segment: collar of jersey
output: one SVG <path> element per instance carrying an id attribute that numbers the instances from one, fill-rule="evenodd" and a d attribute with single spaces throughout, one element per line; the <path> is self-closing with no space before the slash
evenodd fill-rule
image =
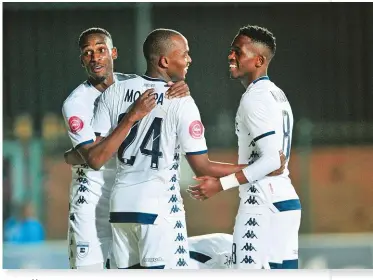
<path id="1" fill-rule="evenodd" d="M 142 75 L 142 79 L 143 78 L 150 81 L 159 81 L 167 83 L 166 81 L 158 78 L 153 78 L 146 75 Z"/>
<path id="2" fill-rule="evenodd" d="M 263 76 L 258 78 L 251 83 L 255 84 L 257 82 L 261 80 L 269 80 L 269 77 L 267 76 Z"/>

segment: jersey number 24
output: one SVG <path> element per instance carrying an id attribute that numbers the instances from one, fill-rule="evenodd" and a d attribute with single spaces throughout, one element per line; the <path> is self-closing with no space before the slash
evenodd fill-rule
<path id="1" fill-rule="evenodd" d="M 151 157 L 150 169 L 158 169 L 159 162 L 159 158 L 163 156 L 163 154 L 160 150 L 161 130 L 162 118 L 155 117 L 144 137 L 144 138 L 140 146 L 140 150 L 141 154 L 147 156 Z M 118 159 L 123 163 L 130 166 L 134 165 L 137 156 L 132 156 L 128 159 L 123 156 L 126 150 L 133 144 L 137 137 L 141 137 L 141 135 L 138 135 L 138 130 L 140 121 L 135 122 L 130 131 L 130 132 L 120 146 L 118 150 Z M 121 113 L 118 118 L 118 124 L 122 119 L 126 113 Z M 146 148 L 150 140 L 152 140 L 152 146 L 151 150 Z"/>

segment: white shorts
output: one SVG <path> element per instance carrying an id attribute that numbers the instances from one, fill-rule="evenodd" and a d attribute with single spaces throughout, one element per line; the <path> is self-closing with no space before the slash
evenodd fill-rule
<path id="1" fill-rule="evenodd" d="M 69 213 L 68 248 L 70 268 L 74 268 L 94 265 L 97 264 L 102 264 L 102 269 L 107 262 L 107 259 L 110 258 L 110 254 L 112 245 L 112 233 L 111 226 L 109 222 L 109 195 L 102 195 L 96 205 L 91 202 L 83 203 L 81 208 L 77 210 L 76 208 Z M 74 198 L 70 203 L 75 203 Z"/>
<path id="2" fill-rule="evenodd" d="M 233 238 L 232 257 L 233 267 L 241 269 L 294 269 L 298 268 L 298 235 L 301 215 L 299 199 L 293 199 L 272 204 L 248 207 L 240 207 L 235 224 Z"/>
<path id="3" fill-rule="evenodd" d="M 271 225 L 270 249 L 269 264 L 272 269 L 298 269 L 298 236 L 301 218 L 301 210 L 293 210 L 291 211 L 285 211 L 272 214 Z"/>
<path id="4" fill-rule="evenodd" d="M 187 269 L 189 265 L 189 254 L 186 225 L 185 220 L 185 215 L 176 215 L 178 216 L 160 218 L 157 224 L 121 223 L 112 223 L 113 233 L 113 254 L 118 268 L 134 268 L 167 269 Z"/>
<path id="5" fill-rule="evenodd" d="M 256 269 L 269 268 L 269 247 L 271 218 L 272 212 L 269 207 L 264 205 L 262 206 L 256 206 L 240 209 L 236 217 L 233 236 L 232 255 L 232 260 L 233 268 L 238 269 Z"/>

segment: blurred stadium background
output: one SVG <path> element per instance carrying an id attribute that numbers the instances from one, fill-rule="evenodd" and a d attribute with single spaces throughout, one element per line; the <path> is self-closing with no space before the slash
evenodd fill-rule
<path id="1" fill-rule="evenodd" d="M 162 27 L 176 29 L 188 38 L 193 62 L 188 74 L 187 81 L 201 113 L 206 129 L 206 136 L 211 158 L 215 160 L 233 162 L 237 159 L 237 145 L 234 130 L 234 117 L 243 89 L 239 83 L 228 79 L 227 55 L 231 41 L 240 27 L 247 24 L 264 25 L 276 35 L 278 49 L 269 71 L 270 78 L 284 90 L 292 104 L 295 120 L 290 168 L 292 180 L 301 199 L 303 208 L 300 242 L 300 260 L 302 268 L 373 268 L 373 178 L 370 161 L 373 154 L 373 3 L 116 3 L 3 3 L 3 221 L 15 213 L 15 205 L 31 200 L 35 209 L 35 216 L 41 221 L 46 232 L 46 241 L 38 244 L 22 245 L 3 243 L 3 268 L 68 268 L 66 243 L 69 183 L 71 178 L 70 167 L 63 162 L 63 152 L 71 147 L 61 115 L 62 103 L 69 93 L 86 78 L 84 70 L 80 67 L 77 40 L 82 31 L 93 26 L 103 27 L 111 33 L 119 54 L 114 70 L 125 73 L 143 73 L 145 64 L 142 55 L 142 41 L 152 29 Z M 194 235 L 216 232 L 231 233 L 238 202 L 237 193 L 234 189 L 202 203 L 190 199 L 184 192 L 189 234 Z M 182 167 L 182 186 L 193 184 L 192 173 L 185 161 Z"/>

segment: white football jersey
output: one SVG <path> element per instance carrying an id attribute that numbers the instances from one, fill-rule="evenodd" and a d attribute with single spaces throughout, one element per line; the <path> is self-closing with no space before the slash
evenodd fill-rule
<path id="1" fill-rule="evenodd" d="M 129 79 L 117 82 L 102 94 L 99 101 L 93 123 L 94 131 L 105 137 L 115 128 L 137 98 L 146 90 L 150 88 L 155 88 L 157 106 L 146 116 L 141 120 L 136 122 L 118 150 L 117 155 L 117 175 L 111 199 L 111 212 L 121 212 L 123 218 L 115 219 L 111 215 L 111 220 L 117 220 L 123 222 L 139 222 L 141 213 L 148 215 L 153 215 L 154 219 L 143 223 L 152 223 L 157 216 L 162 214 L 169 215 L 184 211 L 179 189 L 179 176 L 180 152 L 188 154 L 199 154 L 207 152 L 206 142 L 204 136 L 204 128 L 200 119 L 199 111 L 192 97 L 187 97 L 171 99 L 166 99 L 164 95 L 168 88 L 164 81 L 143 76 L 132 75 Z"/>
<path id="2" fill-rule="evenodd" d="M 94 113 L 94 109 L 97 104 L 98 98 L 102 93 L 98 90 L 87 81 L 79 85 L 66 99 L 63 104 L 62 111 L 63 116 L 68 129 L 68 134 L 75 149 L 79 148 L 80 146 L 94 142 L 96 137 L 92 128 L 91 123 Z M 115 175 L 114 171 L 104 167 L 100 171 L 96 171 L 88 167 L 88 165 L 86 164 L 72 166 L 72 185 L 81 185 L 81 191 L 86 192 L 90 192 L 93 194 L 92 199 L 101 197 L 102 192 L 102 188 L 105 188 L 110 191 L 114 181 L 113 175 Z M 125 78 L 126 75 L 119 73 L 114 73 L 114 80 L 117 81 Z M 83 204 L 86 196 L 81 196 L 81 201 Z M 71 204 L 72 209 L 80 206 L 79 205 Z M 106 169 L 105 173 L 102 172 Z"/>
<path id="3" fill-rule="evenodd" d="M 209 234 L 191 237 L 188 238 L 189 251 L 190 255 L 191 263 L 191 268 L 198 269 L 228 269 L 232 267 L 232 251 L 233 237 L 231 234 L 217 233 L 212 233 L 214 234 Z"/>
<path id="4" fill-rule="evenodd" d="M 242 97 L 240 103 L 236 116 L 236 133 L 238 138 L 239 154 L 239 164 L 252 164 L 260 157 L 261 153 L 256 144 L 256 142 L 265 137 L 270 137 L 271 143 L 278 151 L 282 150 L 286 157 L 288 162 L 290 155 L 293 125 L 293 115 L 291 107 L 284 92 L 279 88 L 265 76 L 251 83 Z M 270 178 L 272 185 L 275 181 L 277 186 L 281 184 L 281 187 L 272 186 L 276 189 L 280 201 L 284 198 L 298 198 L 289 178 L 289 171 L 286 164 L 285 169 L 282 175 L 274 177 L 265 177 L 259 181 Z M 240 186 L 240 198 L 247 197 L 247 188 L 251 187 L 250 183 Z"/>

